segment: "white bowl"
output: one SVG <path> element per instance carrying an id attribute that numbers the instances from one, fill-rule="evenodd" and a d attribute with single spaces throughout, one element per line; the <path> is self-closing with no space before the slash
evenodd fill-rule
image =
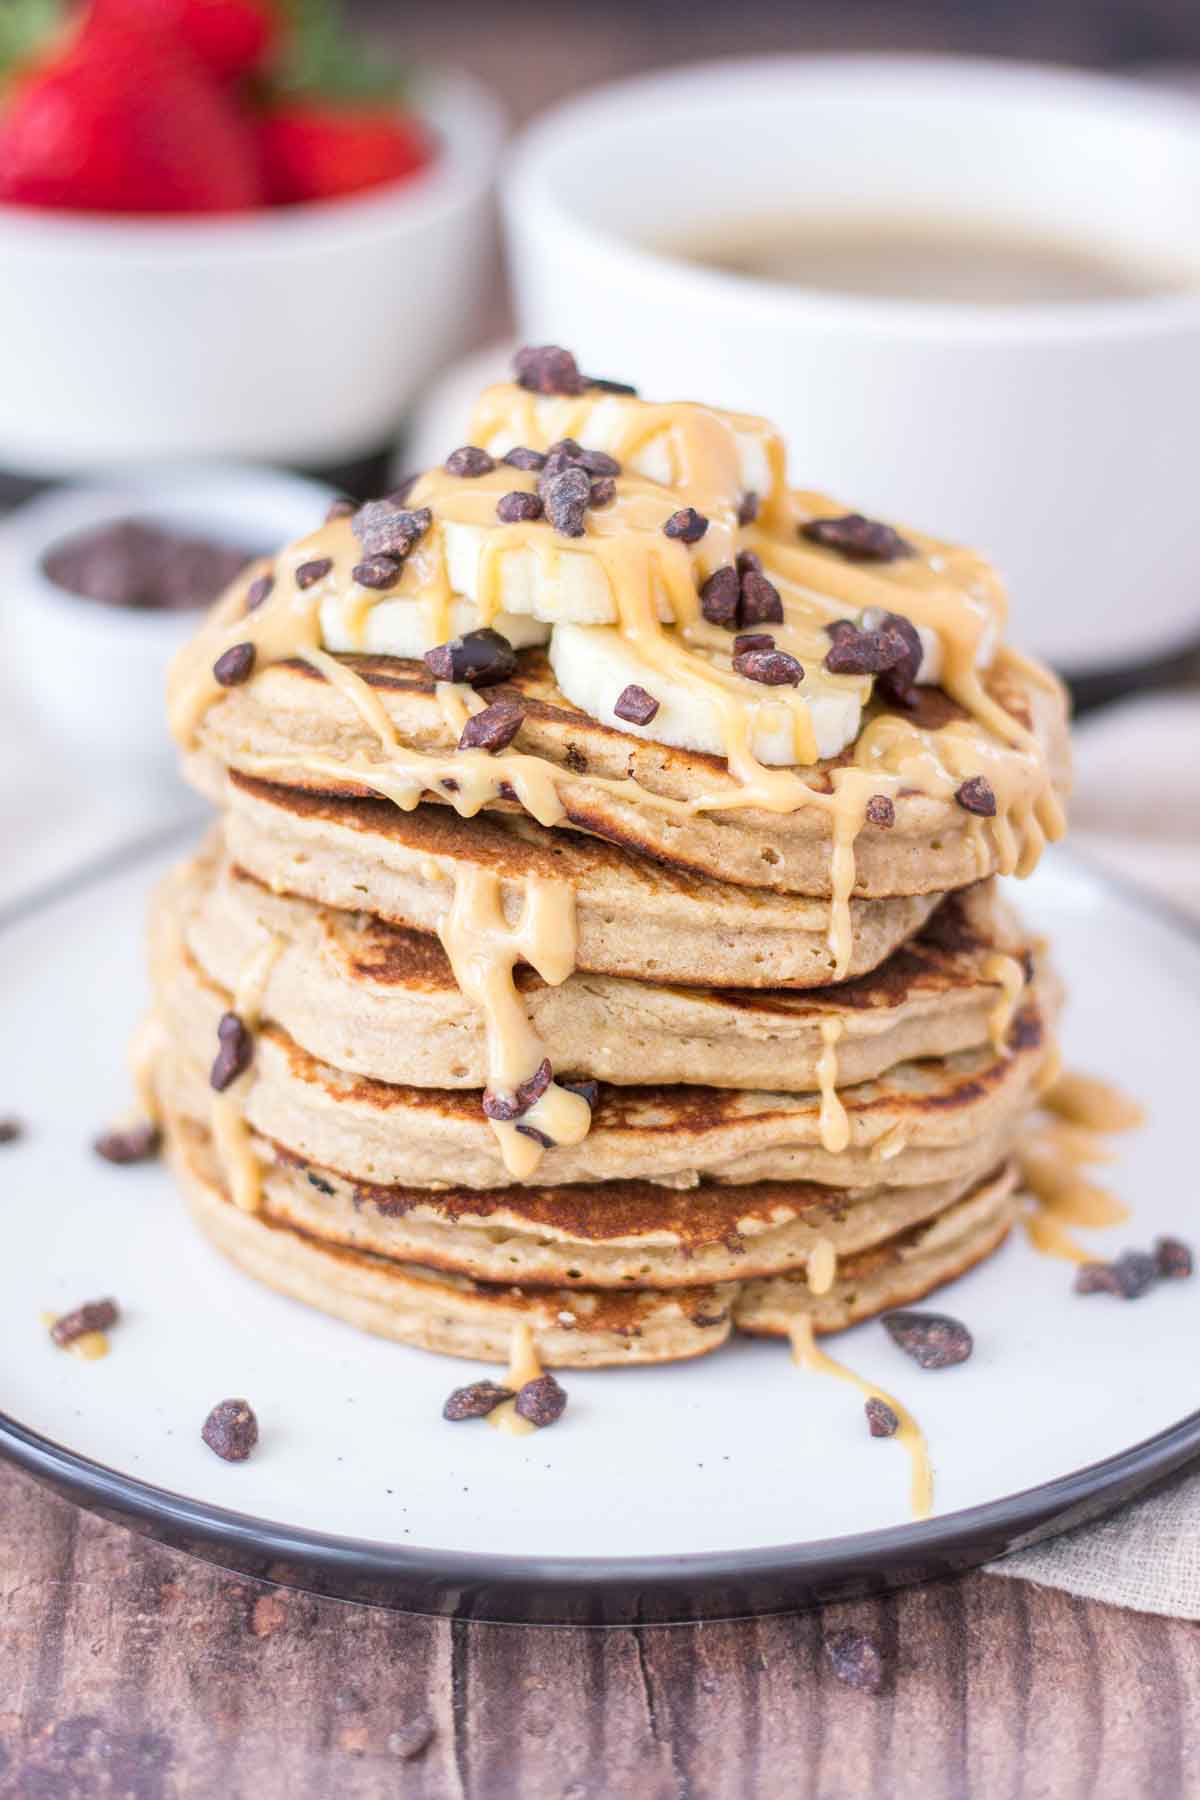
<path id="1" fill-rule="evenodd" d="M 1187 253 L 1200 264 L 1200 109 L 1184 100 L 1099 76 L 946 58 L 815 57 L 708 66 L 619 84 L 561 106 L 524 134 L 503 185 L 521 336 L 571 346 L 588 370 L 637 383 L 651 398 L 703 398 L 768 415 L 788 434 L 795 477 L 862 508 L 983 547 L 1010 579 L 1015 639 L 1078 672 L 1159 655 L 1186 640 L 1200 624 L 1200 536 L 1194 528 L 1195 440 L 1200 408 L 1200 292 L 1053 306 L 970 306 L 847 298 L 764 282 L 682 261 L 661 249 L 662 242 L 746 217 L 847 211 L 978 218 L 1172 263 Z"/>
<path id="2" fill-rule="evenodd" d="M 175 766 L 165 720 L 165 674 L 172 655 L 200 627 L 202 608 L 173 611 L 126 608 L 71 594 L 48 579 L 41 566 L 46 553 L 69 536 L 132 517 L 195 536 L 266 551 L 317 527 L 334 493 L 324 485 L 264 468 L 225 466 L 133 471 L 117 486 L 72 488 L 49 493 L 25 505 L 0 524 L 0 618 L 8 669 L 20 678 L 22 691 L 48 732 L 51 750 L 62 748 L 80 770 L 164 775 Z"/>
<path id="3" fill-rule="evenodd" d="M 343 201 L 213 220 L 106 219 L 0 206 L 0 465 L 41 476 L 88 472 L 152 458 L 237 457 L 326 466 L 376 450 L 392 435 L 420 383 L 468 342 L 493 246 L 491 183 L 504 120 L 492 97 L 466 74 L 431 77 L 414 94 L 414 104 L 440 137 L 440 156 L 411 182 Z"/>

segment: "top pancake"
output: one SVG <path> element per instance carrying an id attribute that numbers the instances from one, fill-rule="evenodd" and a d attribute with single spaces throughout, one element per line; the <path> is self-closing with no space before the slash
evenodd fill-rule
<path id="1" fill-rule="evenodd" d="M 783 815 L 748 807 L 684 814 L 670 804 L 737 791 L 723 758 L 669 748 L 598 723 L 564 700 L 541 651 L 525 651 L 513 682 L 489 689 L 487 698 L 521 700 L 526 715 L 514 747 L 552 765 L 566 824 L 685 870 L 756 888 L 826 897 L 830 894 L 831 827 L 827 813 L 811 805 Z M 221 799 L 223 768 L 312 792 L 356 796 L 372 791 L 350 773 L 339 779 L 303 766 L 311 754 L 385 768 L 387 758 L 349 700 L 304 662 L 266 666 L 248 685 L 228 690 L 203 714 L 188 771 L 208 795 Z M 913 792 L 898 796 L 892 829 L 867 823 L 857 838 L 855 895 L 874 897 L 927 894 L 963 886 L 1000 868 L 998 834 L 951 801 Z M 360 674 L 380 700 L 403 744 L 420 751 L 446 753 L 456 742 L 424 665 L 386 657 L 340 657 Z M 1031 729 L 1047 755 L 1057 791 L 1066 792 L 1069 768 L 1065 701 L 1056 682 L 1006 660 L 987 676 L 988 691 L 1014 718 Z M 917 689 L 906 719 L 935 728 L 963 715 L 939 690 Z M 799 772 L 816 790 L 829 791 L 831 773 L 850 759 L 845 755 Z M 500 798 L 497 810 L 518 810 L 513 798 Z"/>

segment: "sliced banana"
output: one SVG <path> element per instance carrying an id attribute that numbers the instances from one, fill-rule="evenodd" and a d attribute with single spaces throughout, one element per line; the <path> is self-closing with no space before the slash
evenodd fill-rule
<path id="1" fill-rule="evenodd" d="M 597 556 L 573 550 L 548 538 L 544 544 L 521 544 L 498 551 L 495 572 L 502 613 L 526 615 L 552 623 L 560 619 L 579 624 L 609 624 L 618 622 L 617 603 L 605 565 Z M 492 531 L 489 527 L 446 520 L 443 527 L 449 582 L 455 592 L 477 602 L 483 582 L 482 562 Z M 664 590 L 657 595 L 659 618 L 668 623 L 672 617 Z M 664 518 L 671 508 L 668 499 Z"/>
<path id="2" fill-rule="evenodd" d="M 596 720 L 615 729 L 670 746 L 724 757 L 727 747 L 720 697 L 724 683 L 716 686 L 704 669 L 727 671 L 727 658 L 704 658 L 692 679 L 652 666 L 618 630 L 603 626 L 581 626 L 559 622 L 554 627 L 548 655 L 559 687 L 566 698 Z M 761 763 L 786 767 L 807 761 L 805 750 L 815 736 L 818 757 L 832 757 L 855 741 L 861 723 L 861 704 L 853 687 L 820 686 L 818 677 L 813 688 L 767 688 L 738 679 L 733 690 L 748 709 L 750 750 Z M 658 703 L 658 712 L 645 727 L 620 719 L 614 708 L 623 690 L 632 684 L 644 688 Z"/>
<path id="3" fill-rule="evenodd" d="M 359 613 L 352 599 L 332 594 L 321 603 L 321 637 L 326 648 L 335 652 L 380 654 L 416 660 L 440 643 L 479 628 L 479 610 L 472 600 L 457 597 L 444 610 L 415 597 L 376 600 L 365 613 Z M 550 626 L 537 619 L 502 612 L 489 622 L 517 649 L 548 643 Z"/>
<path id="4" fill-rule="evenodd" d="M 476 429 L 482 421 L 483 429 L 476 441 L 498 458 L 521 443 L 529 444 L 529 414 L 536 426 L 536 440 L 531 447 L 542 448 L 568 435 L 584 447 L 619 455 L 639 427 L 648 426 L 646 437 L 622 457 L 626 468 L 666 487 L 681 488 L 689 472 L 683 466 L 672 415 L 681 408 L 658 408 L 633 396 L 589 393 L 585 398 L 531 395 L 504 385 L 486 391 L 478 409 Z M 698 406 L 688 410 L 707 414 L 728 432 L 734 448 L 737 473 L 736 486 L 727 493 L 705 495 L 711 503 L 721 501 L 734 510 L 748 492 L 764 498 L 773 491 L 778 479 L 773 467 L 782 468 L 781 440 L 764 421 L 747 416 Z M 655 412 L 661 415 L 661 428 L 653 429 Z"/>

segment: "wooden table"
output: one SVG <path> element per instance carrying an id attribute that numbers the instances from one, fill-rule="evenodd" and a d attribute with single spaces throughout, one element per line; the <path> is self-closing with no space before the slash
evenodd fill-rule
<path id="1" fill-rule="evenodd" d="M 74 1510 L 14 1471 L 0 1468 L 0 1800 L 352 1800 L 383 1795 L 449 1800 L 867 1800 L 1018 1800 L 1168 1800 L 1200 1792 L 1200 1626 L 1128 1613 L 984 1574 L 815 1614 L 753 1622 L 599 1632 L 454 1624 L 322 1600 L 233 1577 Z M 881 1695 L 852 1690 L 834 1678 L 823 1651 L 824 1635 L 850 1625 L 876 1634 L 895 1673 Z"/>

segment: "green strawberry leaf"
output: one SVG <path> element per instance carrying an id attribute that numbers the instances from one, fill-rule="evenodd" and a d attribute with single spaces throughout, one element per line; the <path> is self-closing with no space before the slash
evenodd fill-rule
<path id="1" fill-rule="evenodd" d="M 287 21 L 283 42 L 268 76 L 269 91 L 290 98 L 305 95 L 354 104 L 393 104 L 403 97 L 406 82 L 402 70 L 357 37 L 345 19 L 342 0 L 282 0 L 282 9 Z"/>
<path id="2" fill-rule="evenodd" d="M 37 55 L 54 37 L 66 19 L 68 12 L 67 0 L 0 0 L 0 81 Z"/>

